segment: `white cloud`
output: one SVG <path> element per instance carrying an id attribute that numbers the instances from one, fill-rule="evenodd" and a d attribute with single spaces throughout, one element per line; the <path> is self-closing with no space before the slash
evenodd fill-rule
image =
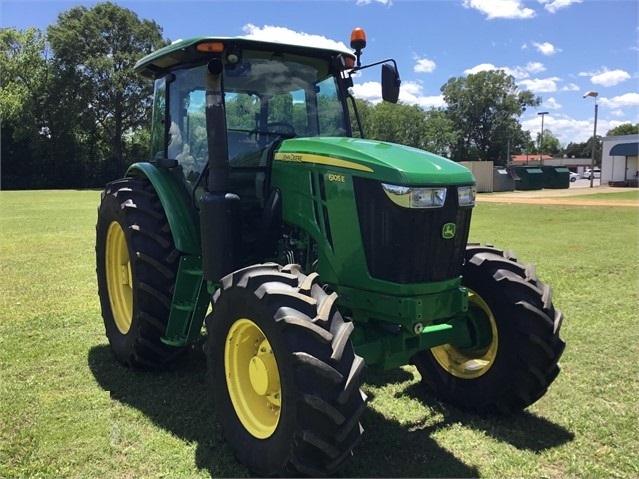
<path id="1" fill-rule="evenodd" d="M 614 86 L 631 78 L 630 74 L 623 70 L 618 69 L 614 70 L 609 70 L 603 66 L 602 70 L 593 72 L 579 72 L 577 76 L 586 77 L 591 77 L 591 82 L 595 84 L 599 84 L 603 86 Z"/>
<path id="2" fill-rule="evenodd" d="M 593 130 L 593 114 L 587 119 L 575 119 L 565 115 L 545 115 L 544 129 L 550 130 L 554 136 L 558 138 L 561 144 L 566 145 L 571 142 L 578 143 L 584 143 L 592 136 Z M 616 120 L 604 118 L 600 116 L 598 121 L 597 130 L 597 134 L 603 136 L 608 131 L 622 124 L 639 121 L 630 119 Z M 538 115 L 534 114 L 521 122 L 523 130 L 528 130 L 534 138 L 540 131 L 541 122 Z"/>
<path id="3" fill-rule="evenodd" d="M 555 54 L 562 51 L 561 50 L 561 49 L 556 48 L 552 43 L 546 42 L 542 43 L 534 42 L 533 44 L 538 51 L 542 54 L 546 56 L 550 56 Z"/>
<path id="4" fill-rule="evenodd" d="M 561 91 L 580 91 L 580 89 L 577 85 L 573 83 L 570 83 L 562 87 Z"/>
<path id="5" fill-rule="evenodd" d="M 561 144 L 566 145 L 571 142 L 582 143 L 592 136 L 593 126 L 591 121 L 585 120 L 576 120 L 572 118 L 560 115 L 545 115 L 544 128 L 550 131 L 559 140 Z M 535 139 L 541 128 L 541 120 L 536 114 L 528 119 L 521 122 L 523 130 L 528 130 Z"/>
<path id="6" fill-rule="evenodd" d="M 551 13 L 555 13 L 557 10 L 568 7 L 572 4 L 582 3 L 582 0 L 539 0 L 539 3 L 545 4 L 543 8 Z"/>
<path id="7" fill-rule="evenodd" d="M 530 73 L 537 73 L 542 72 L 546 70 L 545 66 L 541 63 L 539 62 L 528 62 L 526 65 L 525 69 Z"/>
<path id="8" fill-rule="evenodd" d="M 592 83 L 608 87 L 616 85 L 631 78 L 630 74 L 623 70 L 617 69 L 616 70 L 606 71 L 596 74 L 591 77 L 591 81 Z"/>
<path id="9" fill-rule="evenodd" d="M 443 99 L 443 95 L 431 96 L 424 96 L 423 85 L 418 82 L 411 82 L 407 81 L 402 83 L 400 91 L 399 101 L 409 105 L 417 105 L 425 109 L 432 107 L 438 108 L 446 105 Z M 379 82 L 367 82 L 359 84 L 356 83 L 353 87 L 353 93 L 355 97 L 366 100 L 374 104 L 378 103 L 382 101 L 381 94 L 381 86 Z"/>
<path id="10" fill-rule="evenodd" d="M 499 68 L 492 64 L 488 63 L 482 63 L 464 71 L 464 74 L 475 74 L 482 71 L 496 70 L 499 69 Z"/>
<path id="11" fill-rule="evenodd" d="M 373 3 L 379 3 L 383 5 L 390 6 L 388 7 L 392 6 L 392 1 L 390 0 L 357 0 L 355 5 L 367 5 Z"/>
<path id="12" fill-rule="evenodd" d="M 543 107 L 548 109 L 557 110 L 562 108 L 562 105 L 558 103 L 556 99 L 552 97 L 548 99 L 543 101 Z"/>
<path id="13" fill-rule="evenodd" d="M 324 36 L 299 32 L 283 27 L 268 25 L 261 27 L 256 26 L 252 24 L 248 24 L 241 28 L 245 34 L 244 37 L 270 42 L 293 44 L 300 44 L 313 47 L 326 48 L 348 52 L 352 52 L 343 42 L 339 42 L 329 39 Z"/>
<path id="14" fill-rule="evenodd" d="M 639 93 L 632 93 L 628 93 L 618 96 L 611 98 L 600 98 L 600 104 L 605 107 L 609 109 L 617 109 L 629 107 L 633 107 L 634 108 L 639 107 Z"/>
<path id="15" fill-rule="evenodd" d="M 545 66 L 539 62 L 529 62 L 524 66 L 517 66 L 512 68 L 506 67 L 503 68 L 506 72 L 510 74 L 516 79 L 521 79 L 528 78 L 532 74 L 540 73 L 546 70 Z"/>
<path id="16" fill-rule="evenodd" d="M 526 79 L 519 82 L 519 85 L 523 86 L 527 89 L 535 93 L 552 92 L 557 91 L 557 83 L 561 79 L 557 77 L 551 77 L 544 79 Z"/>
<path id="17" fill-rule="evenodd" d="M 416 58 L 416 63 L 414 67 L 413 66 L 413 71 L 417 73 L 430 73 L 434 71 L 436 67 L 436 65 L 434 61 L 424 58 Z"/>
<path id="18" fill-rule="evenodd" d="M 375 104 L 382 101 L 381 92 L 381 84 L 378 82 L 365 82 L 363 83 L 357 83 L 352 87 L 353 93 L 356 98 L 363 99 Z M 400 91 L 400 95 L 405 85 L 403 81 Z"/>
<path id="19" fill-rule="evenodd" d="M 502 70 L 511 75 L 517 80 L 528 78 L 531 74 L 543 72 L 546 68 L 541 62 L 528 62 L 525 66 L 505 67 L 497 67 L 490 63 L 485 63 L 477 65 L 464 71 L 465 74 L 474 74 L 481 71 L 496 70 Z"/>
<path id="20" fill-rule="evenodd" d="M 535 11 L 529 8 L 525 8 L 520 0 L 463 0 L 463 6 L 466 8 L 470 8 L 475 9 L 486 15 L 487 19 L 503 18 L 510 19 L 527 19 L 535 16 Z"/>
<path id="21" fill-rule="evenodd" d="M 438 108 L 446 105 L 443 98 L 443 95 L 429 96 L 424 96 L 423 87 L 421 83 L 417 82 L 402 82 L 400 93 L 399 101 L 411 105 L 417 105 L 425 109 L 432 107 Z"/>
<path id="22" fill-rule="evenodd" d="M 611 98 L 599 98 L 600 107 L 597 129 L 598 135 L 604 135 L 610 130 L 622 124 L 639 122 L 639 93 L 632 92 Z M 545 126 L 565 145 L 571 142 L 580 143 L 586 142 L 592 135 L 593 129 L 594 113 L 591 109 L 587 119 L 576 119 L 563 114 L 545 115 Z M 522 128 L 531 132 L 533 136 L 540 131 L 540 120 L 536 114 L 528 114 L 526 119 L 522 121 Z M 544 108 L 549 107 L 550 99 L 543 103 Z M 628 111 L 633 111 L 629 115 Z"/>

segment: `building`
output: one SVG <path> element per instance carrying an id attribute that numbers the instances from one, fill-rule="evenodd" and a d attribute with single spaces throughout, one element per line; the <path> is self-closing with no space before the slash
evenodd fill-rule
<path id="1" fill-rule="evenodd" d="M 639 134 L 603 137 L 602 141 L 601 184 L 609 184 L 612 186 L 628 186 L 637 187 L 639 176 Z"/>

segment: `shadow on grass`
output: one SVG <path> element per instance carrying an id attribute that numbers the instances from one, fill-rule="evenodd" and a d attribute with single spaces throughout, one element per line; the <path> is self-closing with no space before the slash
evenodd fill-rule
<path id="1" fill-rule="evenodd" d="M 468 478 L 479 477 L 479 472 L 475 467 L 465 464 L 439 445 L 431 436 L 434 431 L 458 422 L 485 432 L 520 449 L 540 451 L 571 441 L 573 434 L 528 412 L 505 418 L 483 418 L 445 407 L 423 392 L 418 385 L 412 385 L 402 391 L 422 401 L 425 406 L 443 414 L 445 419 L 435 425 L 417 429 L 390 420 L 371 408 L 365 410 L 362 419 L 366 432 L 354 455 L 338 473 L 345 477 L 449 477 Z M 250 477 L 249 471 L 236 461 L 214 418 L 213 405 L 206 382 L 206 362 L 199 343 L 172 368 L 159 372 L 140 372 L 126 369 L 114 360 L 107 345 L 96 346 L 88 352 L 88 365 L 101 388 L 110 392 L 111 399 L 141 411 L 158 426 L 183 440 L 197 445 L 195 461 L 198 468 L 206 470 L 214 477 Z M 366 383 L 379 385 L 405 381 L 413 376 L 401 369 L 382 373 L 366 374 Z"/>
<path id="2" fill-rule="evenodd" d="M 520 450 L 527 450 L 537 453 L 563 445 L 574 440 L 574 433 L 562 427 L 532 413 L 525 411 L 509 415 L 482 415 L 462 410 L 439 401 L 418 382 L 409 385 L 401 390 L 401 394 L 412 397 L 431 410 L 444 416 L 444 421 L 437 426 L 439 428 L 458 423 L 470 428 L 481 431 L 498 440 L 507 443 Z M 368 371 L 364 380 L 366 384 L 377 386 L 393 383 L 399 383 L 414 380 L 413 373 L 402 368 L 395 370 L 383 372 Z"/>
<path id="3" fill-rule="evenodd" d="M 110 393 L 111 399 L 140 411 L 158 426 L 185 441 L 197 445 L 195 461 L 198 468 L 208 470 L 213 477 L 250 477 L 250 473 L 236 461 L 219 428 L 215 422 L 213 404 L 206 380 L 206 362 L 200 344 L 196 344 L 192 349 L 175 363 L 173 367 L 162 371 L 137 371 L 126 368 L 115 360 L 108 345 L 102 345 L 92 348 L 88 354 L 88 366 L 101 388 Z"/>

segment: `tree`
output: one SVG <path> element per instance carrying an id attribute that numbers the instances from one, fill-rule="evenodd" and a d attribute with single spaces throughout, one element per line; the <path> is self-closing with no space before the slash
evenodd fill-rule
<path id="1" fill-rule="evenodd" d="M 43 105 L 47 90 L 48 67 L 47 63 L 48 51 L 45 36 L 42 31 L 32 28 L 22 31 L 12 28 L 2 28 L 0 32 L 0 66 L 2 73 L 0 77 L 0 105 L 3 115 L 3 121 L 13 125 L 17 139 L 31 137 L 39 134 L 43 126 Z"/>
<path id="2" fill-rule="evenodd" d="M 114 173 L 121 173 L 125 167 L 125 134 L 130 135 L 140 128 L 147 119 L 151 104 L 152 83 L 137 76 L 133 69 L 134 64 L 143 56 L 166 44 L 162 37 L 162 29 L 153 21 L 141 20 L 130 10 L 107 2 L 96 4 L 91 10 L 83 6 L 75 7 L 60 14 L 56 22 L 48 27 L 48 39 L 55 56 L 59 82 L 67 104 L 83 112 L 83 130 L 81 134 L 90 144 L 112 153 Z M 100 153 L 93 150 L 92 156 Z"/>
<path id="3" fill-rule="evenodd" d="M 417 105 L 409 106 L 401 103 L 395 104 L 384 102 L 380 102 L 374 106 L 368 127 L 365 132 L 369 138 L 401 144 L 418 148 L 423 148 L 423 141 L 426 136 L 425 131 L 425 112 Z"/>
<path id="4" fill-rule="evenodd" d="M 426 112 L 425 121 L 425 137 L 423 140 L 423 149 L 442 156 L 450 157 L 458 136 L 459 132 L 455 129 L 455 125 L 447 114 L 445 110 L 441 109 L 432 108 Z"/>
<path id="5" fill-rule="evenodd" d="M 519 137 L 521 128 L 518 119 L 527 107 L 540 105 L 541 99 L 529 91 L 519 91 L 512 76 L 507 74 L 502 70 L 481 71 L 464 77 L 453 77 L 440 88 L 448 107 L 447 114 L 459 135 L 451 153 L 451 158 L 457 161 L 481 159 L 490 159 L 502 164 L 506 162 L 507 143 L 514 137 Z"/>
<path id="6" fill-rule="evenodd" d="M 365 138 L 370 138 L 370 132 L 372 123 L 371 119 L 374 107 L 372 103 L 366 100 L 360 99 L 354 99 L 355 104 L 359 118 L 361 122 Z M 350 115 L 352 133 L 354 137 L 358 138 L 360 137 L 360 133 L 354 108 L 350 100 L 348 102 L 349 117 Z"/>
<path id="7" fill-rule="evenodd" d="M 630 123 L 626 123 L 613 128 L 606 133 L 606 136 L 619 136 L 635 134 L 639 134 L 639 123 L 633 125 Z"/>
<path id="8" fill-rule="evenodd" d="M 543 142 L 540 141 L 541 133 L 537 133 L 536 141 L 534 145 L 534 149 L 532 149 L 531 153 L 533 152 L 539 154 L 550 155 L 555 156 L 559 154 L 562 150 L 560 142 L 558 138 L 553 135 L 552 131 L 548 129 L 544 129 L 543 136 Z"/>
<path id="9" fill-rule="evenodd" d="M 591 156 L 591 146 L 587 143 L 580 143 L 570 142 L 565 148 L 563 153 L 569 158 L 587 158 Z"/>
<path id="10" fill-rule="evenodd" d="M 14 28 L 0 29 L 0 69 L 3 73 L 0 77 L 0 109 L 3 115 L 2 132 L 3 183 L 5 188 L 54 187 L 59 179 L 65 176 L 56 158 L 68 151 L 69 144 L 61 144 L 52 134 L 53 124 L 57 113 L 64 108 L 64 103 L 59 101 L 52 88 L 52 80 L 55 76 L 52 66 L 51 55 L 44 32 L 31 27 L 21 32 Z"/>

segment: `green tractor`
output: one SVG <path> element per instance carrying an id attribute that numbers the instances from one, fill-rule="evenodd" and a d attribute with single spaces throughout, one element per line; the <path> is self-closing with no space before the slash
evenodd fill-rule
<path id="1" fill-rule="evenodd" d="M 203 340 L 217 420 L 238 459 L 257 475 L 328 475 L 337 470 L 361 439 L 360 418 L 367 400 L 360 388 L 363 366 L 383 371 L 409 364 L 416 366 L 426 390 L 454 406 L 483 413 L 520 411 L 539 399 L 556 377 L 565 343 L 558 335 L 563 316 L 553 305 L 550 287 L 537 278 L 534 267 L 520 263 L 510 252 L 467 242 L 475 199 L 475 180 L 469 169 L 437 155 L 400 145 L 365 139 L 352 95 L 353 75 L 362 69 L 380 65 L 383 100 L 397 102 L 401 82 L 393 59 L 362 66 L 360 57 L 366 42 L 364 31 L 356 28 L 350 40 L 354 52 L 235 38 L 203 37 L 180 41 L 147 56 L 135 65 L 136 72 L 155 81 L 150 161 L 133 164 L 122 178 L 107 184 L 101 196 L 96 229 L 97 280 L 106 335 L 115 358 L 132 369 L 169 367 L 192 343 Z"/>

